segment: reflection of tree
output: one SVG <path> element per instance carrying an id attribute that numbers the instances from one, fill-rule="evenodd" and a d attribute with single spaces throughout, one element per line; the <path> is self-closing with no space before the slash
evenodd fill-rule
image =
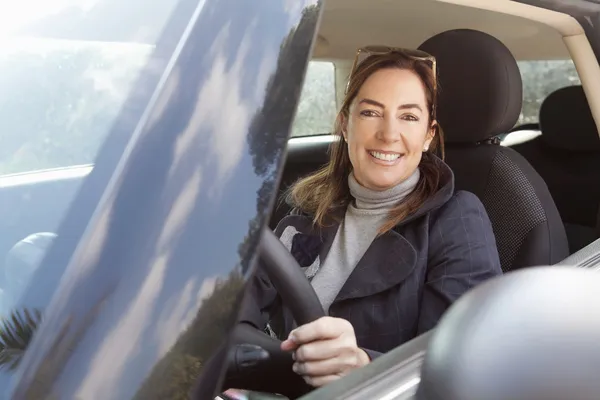
<path id="1" fill-rule="evenodd" d="M 12 372 L 16 369 L 37 327 L 41 321 L 41 312 L 37 310 L 21 309 L 23 310 L 14 310 L 8 317 L 4 318 L 0 324 L 0 368 L 6 368 Z"/>
<path id="2" fill-rule="evenodd" d="M 214 354 L 214 348 L 209 347 L 223 340 L 219 336 L 233 325 L 235 314 L 233 310 L 238 305 L 239 295 L 243 287 L 243 279 L 239 271 L 234 271 L 228 279 L 218 282 L 212 295 L 204 300 L 196 317 L 193 322 L 172 348 L 155 367 L 135 397 L 140 400 L 165 399 L 181 400 L 189 399 L 189 390 L 199 375 L 202 364 L 208 361 L 204 357 Z"/>
<path id="3" fill-rule="evenodd" d="M 297 61 L 306 59 L 316 26 L 319 8 L 313 6 L 305 9 L 297 29 L 290 32 L 282 44 L 276 72 L 268 82 L 264 106 L 253 118 L 249 132 L 248 141 L 256 175 L 264 179 L 257 193 L 257 215 L 250 223 L 246 239 L 240 247 L 240 268 L 234 272 L 225 280 L 219 283 L 211 296 L 204 300 L 194 321 L 173 347 L 152 371 L 136 395 L 136 399 L 189 399 L 189 390 L 201 371 L 201 367 L 208 362 L 206 358 L 215 355 L 214 343 L 223 343 L 222 333 L 229 331 L 235 322 L 236 313 L 244 286 L 243 272 L 247 270 L 260 238 L 260 230 L 265 222 L 270 202 L 275 190 L 278 168 L 281 163 L 282 150 L 286 144 L 298 97 L 301 87 L 301 80 L 291 78 L 304 76 L 306 63 Z"/>
<path id="4" fill-rule="evenodd" d="M 297 28 L 290 32 L 282 44 L 278 60 L 276 73 L 269 79 L 263 108 L 254 116 L 248 137 L 248 142 L 253 161 L 255 173 L 263 179 L 263 183 L 257 193 L 257 215 L 250 223 L 247 238 L 240 247 L 239 251 L 242 261 L 241 265 L 244 272 L 249 268 L 252 255 L 260 238 L 259 231 L 265 222 L 276 187 L 278 175 L 283 164 L 281 154 L 287 143 L 302 86 L 302 80 L 293 78 L 304 76 L 307 62 L 297 62 L 305 59 L 315 33 L 320 9 L 315 5 L 305 8 Z"/>

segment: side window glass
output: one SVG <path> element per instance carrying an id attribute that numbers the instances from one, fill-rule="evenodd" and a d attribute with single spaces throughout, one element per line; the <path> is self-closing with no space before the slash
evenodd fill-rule
<path id="1" fill-rule="evenodd" d="M 0 119 L 2 123 L 0 134 L 0 176 L 4 175 L 94 163 L 96 153 L 109 130 L 124 101 L 129 88 L 154 46 L 139 44 L 101 43 L 40 38 L 15 38 L 0 51 Z"/>
<path id="2" fill-rule="evenodd" d="M 333 63 L 329 62 L 311 61 L 308 66 L 303 88 L 294 123 L 292 129 L 292 136 L 307 136 L 331 133 L 336 113 L 335 86 L 335 72 Z"/>
<path id="3" fill-rule="evenodd" d="M 523 102 L 521 115 L 517 123 L 519 125 L 539 122 L 538 114 L 542 103 L 549 94 L 558 89 L 566 86 L 579 85 L 580 81 L 573 62 L 570 60 L 560 60 L 522 61 L 518 63 L 521 73 L 523 84 Z"/>

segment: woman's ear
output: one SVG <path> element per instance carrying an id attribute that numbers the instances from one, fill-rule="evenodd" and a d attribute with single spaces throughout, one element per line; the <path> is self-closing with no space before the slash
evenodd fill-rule
<path id="1" fill-rule="evenodd" d="M 348 139 L 347 136 L 347 129 L 348 121 L 344 114 L 340 114 L 340 121 L 341 133 L 343 138 L 346 143 Z"/>
<path id="2" fill-rule="evenodd" d="M 438 130 L 438 124 L 436 120 L 434 120 L 431 124 L 431 126 L 428 133 L 427 138 L 429 141 L 433 140 Z"/>
<path id="3" fill-rule="evenodd" d="M 429 130 L 426 136 L 424 144 L 423 151 L 428 151 L 429 147 L 430 147 L 431 143 L 435 137 L 437 131 L 437 127 L 438 127 L 437 121 L 433 121 Z"/>

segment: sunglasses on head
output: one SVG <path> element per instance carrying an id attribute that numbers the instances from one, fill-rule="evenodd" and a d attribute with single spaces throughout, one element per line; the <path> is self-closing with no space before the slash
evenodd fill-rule
<path id="1" fill-rule="evenodd" d="M 431 63 L 431 66 L 434 78 L 434 94 L 437 89 L 436 61 L 435 57 L 421 50 L 408 49 L 386 46 L 372 45 L 359 48 L 356 53 L 353 64 L 351 69 L 346 88 L 346 94 L 349 88 L 350 82 L 357 68 L 368 56 L 375 55 L 384 55 L 392 53 L 396 53 L 401 54 L 411 59 Z M 435 119 L 435 108 L 433 114 Z"/>

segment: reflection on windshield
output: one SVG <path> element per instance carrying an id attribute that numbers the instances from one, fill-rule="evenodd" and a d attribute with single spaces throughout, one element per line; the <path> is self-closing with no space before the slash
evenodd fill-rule
<path id="1" fill-rule="evenodd" d="M 141 73 L 151 65 L 164 65 L 164 60 L 154 54 L 157 43 L 180 0 L 132 0 L 125 2 L 118 0 L 22 0 L 0 4 L 0 141 L 0 280 L 0 314 L 6 322 L 12 314 L 22 325 L 2 326 L 0 334 L 0 387 L 5 389 L 14 363 L 18 360 L 37 322 L 37 310 L 24 311 L 21 299 L 42 259 L 55 239 L 58 227 L 116 121 L 127 107 Z M 135 97 L 140 105 L 149 100 L 151 90 Z M 8 343 L 4 334 L 12 328 L 16 342 Z M 14 351 L 15 357 L 4 358 L 5 350 Z M 40 304 L 42 313 L 46 304 Z M 186 15 L 180 22 L 188 21 Z"/>
<path id="2" fill-rule="evenodd" d="M 152 49 L 150 45 L 85 42 L 63 40 L 29 39 L 15 39 L 0 49 L 0 118 L 3 122 L 2 143 L 0 150 L 0 175 L 92 163 L 100 145 L 111 127 L 141 68 L 145 65 Z"/>
<path id="3" fill-rule="evenodd" d="M 51 232 L 41 232 L 30 235 L 13 246 L 8 253 L 4 266 L 4 280 L 2 283 L 2 295 L 0 305 L 0 315 L 4 316 L 8 315 L 15 307 L 18 300 L 27 286 L 33 274 L 38 268 L 43 257 L 57 235 Z"/>

